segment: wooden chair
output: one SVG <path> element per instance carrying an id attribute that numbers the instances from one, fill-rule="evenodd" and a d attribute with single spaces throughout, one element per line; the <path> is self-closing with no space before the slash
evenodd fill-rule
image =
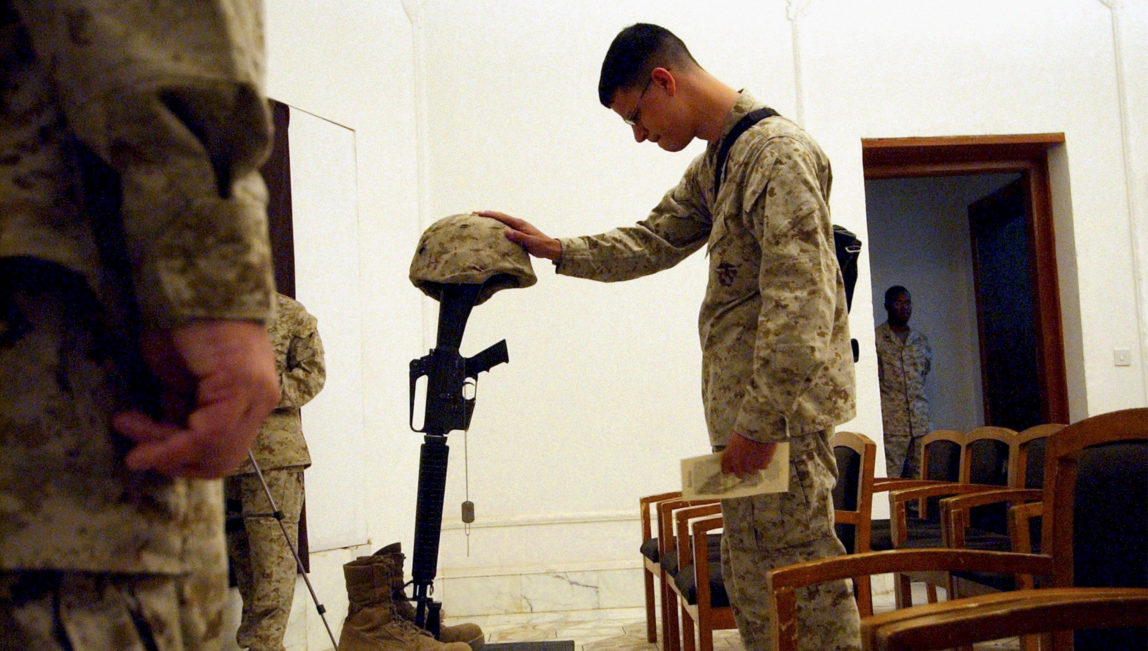
<path id="1" fill-rule="evenodd" d="M 680 608 L 682 647 L 685 651 L 713 651 L 713 634 L 715 630 L 734 629 L 736 625 L 721 569 L 720 554 L 720 530 L 723 526 L 720 504 L 711 504 L 677 511 L 675 528 L 678 558 L 683 560 L 674 580 L 673 590 Z M 695 645 L 695 625 L 698 630 Z"/>
<path id="2" fill-rule="evenodd" d="M 967 540 L 972 538 L 975 546 L 985 548 L 985 539 L 994 539 L 993 548 L 1026 552 L 1039 551 L 1039 530 L 1026 529 L 1021 540 L 1031 542 L 1017 542 L 1018 535 L 1015 531 L 1015 518 L 1007 521 L 1007 533 L 978 529 L 970 516 L 974 509 L 994 504 L 1012 507 L 1040 501 L 1043 482 L 1045 444 L 1048 436 L 1065 428 L 1064 424 L 1044 424 L 1029 428 L 1017 434 L 1009 472 L 1011 488 L 946 498 L 941 501 L 943 539 L 946 546 L 956 548 L 967 548 Z M 950 593 L 953 597 L 968 596 L 1017 589 L 1009 576 L 957 572 L 950 575 Z"/>
<path id="3" fill-rule="evenodd" d="M 892 491 L 941 483 L 960 482 L 961 456 L 963 452 L 965 433 L 953 430 L 937 430 L 923 437 L 921 445 L 921 479 L 889 478 L 875 478 L 874 483 L 874 493 L 888 493 Z M 887 519 L 871 520 L 871 532 L 870 549 L 876 551 L 893 549 L 892 526 L 891 521 Z M 939 524 L 935 528 L 939 532 Z"/>
<path id="4" fill-rule="evenodd" d="M 687 500 L 680 498 L 670 498 L 657 503 L 656 508 L 657 529 L 659 542 L 659 560 L 662 604 L 660 609 L 662 614 L 661 630 L 663 643 L 663 651 L 678 651 L 681 647 L 678 600 L 675 584 L 675 579 L 681 569 L 681 560 L 675 535 L 676 513 L 681 510 L 699 506 L 711 506 L 719 503 L 715 500 Z"/>
<path id="5" fill-rule="evenodd" d="M 874 493 L 889 493 L 898 490 L 960 481 L 961 457 L 963 453 L 965 433 L 954 430 L 936 430 L 923 437 L 920 448 L 921 460 L 921 479 L 891 478 L 876 478 L 874 482 Z M 894 543 L 891 518 L 871 520 L 870 551 L 892 550 Z M 939 524 L 929 523 L 926 517 L 918 518 L 915 513 L 899 530 L 908 531 L 910 526 L 924 536 L 934 529 L 939 531 Z M 908 593 L 907 586 L 895 581 L 895 595 L 897 606 L 901 607 Z"/>
<path id="6" fill-rule="evenodd" d="M 681 497 L 681 491 L 672 491 L 643 497 L 639 499 L 640 507 L 641 541 L 640 552 L 642 556 L 647 642 L 656 643 L 657 637 L 657 601 L 655 597 L 655 589 L 662 593 L 665 582 L 665 577 L 660 565 L 659 538 L 654 527 L 656 516 L 655 510 L 658 502 Z M 664 593 L 661 598 L 664 604 Z"/>
<path id="7" fill-rule="evenodd" d="M 771 597 L 770 607 L 778 650 L 796 648 L 796 589 L 807 585 L 865 574 L 928 571 L 976 571 L 1009 574 L 1019 578 L 1028 575 L 1039 579 L 1040 589 L 1080 587 L 1144 588 L 1148 583 L 1148 518 L 1144 518 L 1148 499 L 1148 409 L 1141 408 L 1094 416 L 1067 427 L 1048 437 L 1043 494 L 1042 554 L 957 549 L 907 549 L 843 556 L 775 569 L 767 575 Z M 1104 641 L 1100 647 L 1107 650 L 1144 648 L 1145 630 L 1114 632 L 1131 635 L 1132 640 Z M 935 612 L 961 609 L 970 599 L 959 599 L 920 607 Z M 1052 634 L 1052 650 L 1072 649 L 1072 636 Z M 1120 524 L 1110 526 L 1102 523 L 1111 518 Z M 1118 556 L 1117 550 L 1132 554 L 1129 558 Z"/>
<path id="8" fill-rule="evenodd" d="M 774 651 L 795 651 L 798 647 L 797 590 L 805 586 L 857 576 L 870 576 L 880 574 L 954 570 L 961 569 L 1047 576 L 1052 572 L 1052 559 L 1046 556 L 1005 552 L 934 548 L 930 549 L 906 549 L 864 553 L 806 562 L 772 570 L 767 575 Z M 877 614 L 861 618 L 863 624 Z M 933 607 L 939 604 L 931 604 L 922 608 Z"/>
<path id="9" fill-rule="evenodd" d="M 1044 479 L 1041 550 L 1056 559 L 1051 587 L 1148 587 L 1148 497 L 1148 407 L 1119 411 L 1091 417 L 1069 426 L 1048 438 Z M 1076 647 L 1105 650 L 1148 648 L 1148 630 L 1141 628 L 1134 631 L 1101 631 L 1076 633 Z M 1057 632 L 1053 637 L 1053 648 L 1069 648 L 1073 635 Z"/>
<path id="10" fill-rule="evenodd" d="M 1001 593 L 962 600 L 959 609 L 947 603 L 891 612 L 873 617 L 862 623 L 862 648 L 868 651 L 918 651 L 947 648 L 1038 633 L 1103 629 L 1148 625 L 1148 589 L 1106 588 L 1052 588 Z"/>
<path id="11" fill-rule="evenodd" d="M 833 449 L 838 471 L 838 479 L 832 493 L 835 509 L 835 532 L 848 553 L 861 553 L 870 551 L 872 507 L 876 452 L 876 442 L 863 434 L 846 431 L 837 431 L 833 435 L 830 442 Z M 854 591 L 859 611 L 864 615 L 872 614 L 871 580 L 867 577 L 854 578 Z"/>
<path id="12" fill-rule="evenodd" d="M 982 492 L 994 487 L 1007 487 L 1012 472 L 1011 461 L 1016 443 L 1016 431 L 1006 428 L 987 426 L 973 429 L 965 435 L 959 461 L 958 481 L 950 484 L 938 484 L 889 492 L 891 520 L 891 530 L 894 548 L 925 548 L 946 546 L 939 503 L 942 497 Z M 894 583 L 898 607 L 911 606 L 911 581 L 920 581 L 926 583 L 928 603 L 937 602 L 937 587 L 950 590 L 950 577 L 947 572 L 910 575 L 896 574 Z M 1006 513 L 1003 507 L 997 511 L 979 519 L 976 524 L 983 530 L 999 532 L 999 537 L 989 536 L 976 540 L 975 548 L 1007 551 L 1010 547 L 1007 531 Z M 915 521 L 909 519 L 909 504 L 916 504 L 918 516 Z"/>

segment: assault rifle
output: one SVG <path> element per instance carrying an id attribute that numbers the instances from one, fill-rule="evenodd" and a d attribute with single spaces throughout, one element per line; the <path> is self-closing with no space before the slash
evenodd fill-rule
<path id="1" fill-rule="evenodd" d="M 466 322 L 482 285 L 474 284 L 442 285 L 436 345 L 426 356 L 410 361 L 410 425 L 413 431 L 425 433 L 421 448 L 412 567 L 416 619 L 415 623 L 438 638 L 441 604 L 431 598 L 439 548 L 448 459 L 447 434 L 452 431 L 468 429 L 475 402 L 474 388 L 478 374 L 508 361 L 506 342 L 502 340 L 470 358 L 464 358 L 458 352 Z M 415 426 L 415 398 L 418 381 L 426 376 L 424 419 L 421 428 Z M 466 389 L 469 385 L 472 389 L 468 396 Z"/>

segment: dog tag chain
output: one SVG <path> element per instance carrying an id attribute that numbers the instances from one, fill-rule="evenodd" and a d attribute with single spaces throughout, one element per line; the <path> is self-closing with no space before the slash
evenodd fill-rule
<path id="1" fill-rule="evenodd" d="M 464 532 L 466 539 L 466 544 L 467 556 L 469 559 L 470 551 L 470 541 L 471 525 L 475 519 L 475 509 L 474 504 L 469 498 L 469 471 L 468 444 L 469 422 L 468 427 L 463 431 L 464 443 L 464 495 L 466 499 L 461 503 L 461 518 L 464 525 Z M 465 382 L 463 389 L 465 395 L 468 387 L 472 394 L 471 399 L 476 399 L 477 385 L 475 382 Z"/>

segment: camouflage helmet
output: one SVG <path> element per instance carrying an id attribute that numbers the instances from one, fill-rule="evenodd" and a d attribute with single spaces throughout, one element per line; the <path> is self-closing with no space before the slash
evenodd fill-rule
<path id="1" fill-rule="evenodd" d="M 421 237 L 410 267 L 409 276 L 412 283 L 431 298 L 440 300 L 443 286 L 449 284 L 482 284 L 475 304 L 481 304 L 496 292 L 505 289 L 531 286 L 537 282 L 529 256 L 523 247 L 507 239 L 505 235 L 506 226 L 496 220 L 469 213 L 449 216 L 438 220 L 425 230 Z"/>

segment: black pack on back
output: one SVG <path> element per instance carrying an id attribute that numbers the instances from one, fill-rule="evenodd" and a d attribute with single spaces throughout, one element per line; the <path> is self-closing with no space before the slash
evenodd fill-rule
<path id="1" fill-rule="evenodd" d="M 835 252 L 844 283 L 847 302 L 847 310 L 851 312 L 851 304 L 857 277 L 857 267 L 862 243 L 852 232 L 838 225 L 833 225 Z M 723 179 L 725 165 L 730 149 L 739 136 L 759 121 L 779 114 L 771 108 L 765 107 L 747 113 L 733 127 L 720 146 L 715 170 L 714 191 L 715 201 Z M 856 339 L 852 339 L 851 344 L 854 361 L 859 360 L 859 346 Z"/>

